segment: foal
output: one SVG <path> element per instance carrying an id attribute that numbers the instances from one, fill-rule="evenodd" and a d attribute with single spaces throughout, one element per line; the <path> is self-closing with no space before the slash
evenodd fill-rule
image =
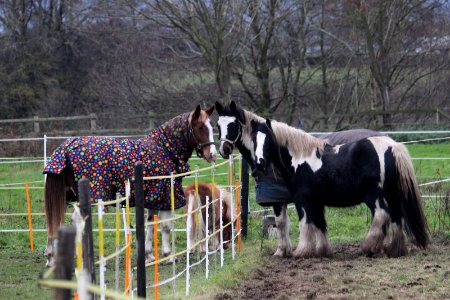
<path id="1" fill-rule="evenodd" d="M 226 250 L 229 247 L 232 236 L 232 230 L 230 222 L 232 218 L 231 213 L 231 201 L 230 194 L 224 189 L 214 184 L 214 200 L 213 197 L 213 185 L 208 183 L 198 183 L 198 188 L 199 202 L 195 198 L 195 184 L 193 183 L 184 189 L 186 201 L 185 212 L 187 213 L 189 209 L 194 210 L 201 206 L 201 215 L 199 224 L 200 228 L 200 234 L 199 239 L 204 239 L 206 236 L 206 206 L 206 199 L 208 196 L 208 202 L 210 205 L 208 209 L 208 230 L 210 235 L 213 234 L 214 226 L 216 231 L 220 228 L 220 201 L 222 201 L 222 220 L 224 228 L 223 229 L 223 246 Z M 191 218 L 192 222 L 191 227 L 188 234 L 190 239 L 191 245 L 193 245 L 195 241 L 196 225 L 196 218 Z M 218 233 L 214 235 L 213 246 L 214 250 L 220 248 L 220 235 Z M 200 244 L 200 252 L 206 252 L 206 241 Z M 219 200 L 214 202 L 214 206 L 212 205 L 212 201 L 218 199 Z M 194 214 L 191 216 L 195 216 L 198 214 Z M 222 199 L 220 199 L 222 193 Z"/>

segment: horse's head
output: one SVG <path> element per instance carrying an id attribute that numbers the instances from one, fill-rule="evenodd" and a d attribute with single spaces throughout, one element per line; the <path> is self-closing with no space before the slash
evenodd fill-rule
<path id="1" fill-rule="evenodd" d="M 236 142 L 241 138 L 242 134 L 242 128 L 246 122 L 245 114 L 243 110 L 236 105 L 233 100 L 229 105 L 223 106 L 218 102 L 216 102 L 216 109 L 219 115 L 218 123 L 220 146 L 219 152 L 223 158 L 228 158 L 232 153 L 234 149 Z"/>
<path id="2" fill-rule="evenodd" d="M 200 105 L 198 105 L 196 109 L 192 112 L 189 117 L 190 131 L 190 140 L 195 148 L 198 156 L 203 158 L 209 162 L 215 161 L 217 157 L 217 153 L 216 148 L 214 143 L 213 132 L 213 128 L 209 117 L 214 110 L 214 106 L 212 106 L 206 110 L 201 110 Z"/>
<path id="3" fill-rule="evenodd" d="M 276 141 L 274 134 L 272 130 L 271 122 L 268 118 L 265 122 L 261 123 L 254 120 L 251 121 L 251 137 L 254 147 L 254 163 L 255 167 L 263 171 L 266 171 L 268 165 L 274 158 L 278 158 L 280 154 L 279 151 L 279 147 Z"/>

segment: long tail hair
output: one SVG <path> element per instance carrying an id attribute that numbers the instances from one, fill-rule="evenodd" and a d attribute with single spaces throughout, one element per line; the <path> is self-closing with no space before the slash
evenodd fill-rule
<path id="1" fill-rule="evenodd" d="M 414 170 L 408 151 L 404 145 L 397 142 L 392 148 L 396 163 L 397 175 L 397 183 L 399 190 L 399 195 L 402 200 L 402 210 L 406 228 L 408 233 L 413 235 L 416 241 L 418 246 L 425 249 L 430 241 L 428 224 L 423 209 L 422 203 Z"/>
<path id="2" fill-rule="evenodd" d="M 45 187 L 45 211 L 48 233 L 49 237 L 53 237 L 55 233 L 55 229 L 62 223 L 64 222 L 64 216 L 66 208 L 66 195 L 65 170 L 62 174 L 47 174 L 46 182 Z"/>

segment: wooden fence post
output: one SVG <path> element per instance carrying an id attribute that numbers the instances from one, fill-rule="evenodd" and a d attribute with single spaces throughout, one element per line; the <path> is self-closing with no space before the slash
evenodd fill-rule
<path id="1" fill-rule="evenodd" d="M 156 118 L 157 114 L 155 112 L 151 111 L 149 111 L 148 114 L 149 130 L 152 130 L 156 128 Z"/>
<path id="2" fill-rule="evenodd" d="M 95 113 L 91 113 L 90 116 L 90 127 L 91 131 L 95 130 L 97 129 L 96 122 L 97 117 Z"/>
<path id="3" fill-rule="evenodd" d="M 96 283 L 94 253 L 94 247 L 92 229 L 92 224 L 91 205 L 89 192 L 90 188 L 90 184 L 88 178 L 82 178 L 78 183 L 78 191 L 80 206 L 80 212 L 82 217 L 85 221 L 85 225 L 83 234 L 82 239 L 82 243 L 83 263 L 84 267 L 87 271 L 90 277 L 89 280 L 90 283 L 95 284 Z M 95 299 L 95 295 L 91 294 L 93 299 Z"/>
<path id="4" fill-rule="evenodd" d="M 241 232 L 243 237 L 247 237 L 248 211 L 248 206 L 249 184 L 249 165 L 245 159 L 242 159 L 242 167 L 241 182 L 242 186 L 241 193 Z"/>
<path id="5" fill-rule="evenodd" d="M 143 179 L 143 166 L 142 162 L 137 162 L 135 166 L 134 173 L 135 201 L 136 223 L 136 237 L 137 245 L 136 249 L 137 257 L 137 293 L 138 297 L 146 298 L 146 284 L 145 261 L 145 233 L 144 226 L 145 228 L 144 217 L 144 202 Z"/>
<path id="6" fill-rule="evenodd" d="M 39 133 L 40 131 L 40 125 L 38 119 L 39 121 L 39 117 L 38 116 L 34 116 L 35 121 L 34 122 L 34 131 L 35 133 Z"/>
<path id="7" fill-rule="evenodd" d="M 58 228 L 58 243 L 57 252 L 55 260 L 55 280 L 71 280 L 73 271 L 74 258 L 75 250 L 75 244 L 76 228 L 73 226 L 64 225 Z M 67 300 L 71 299 L 71 289 L 55 288 L 53 294 L 53 300 Z"/>

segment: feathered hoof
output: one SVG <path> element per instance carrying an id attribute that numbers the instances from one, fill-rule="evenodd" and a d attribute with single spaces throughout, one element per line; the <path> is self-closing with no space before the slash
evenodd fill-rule
<path id="1" fill-rule="evenodd" d="M 405 256 L 408 254 L 408 250 L 406 245 L 404 244 L 406 243 L 396 242 L 392 242 L 391 244 L 387 245 L 386 245 L 384 250 L 387 256 L 393 258 L 402 257 L 400 256 Z"/>
<path id="2" fill-rule="evenodd" d="M 277 248 L 275 252 L 272 256 L 277 257 L 281 257 L 279 258 L 283 257 L 283 253 L 281 249 L 279 248 Z"/>
<path id="3" fill-rule="evenodd" d="M 331 257 L 333 255 L 333 251 L 328 247 L 323 246 L 325 247 L 316 248 L 316 256 L 319 257 Z"/>
<path id="4" fill-rule="evenodd" d="M 316 256 L 316 253 L 314 248 L 297 248 L 293 253 L 293 257 L 298 258 L 311 258 Z"/>
<path id="5" fill-rule="evenodd" d="M 285 249 L 277 248 L 277 249 L 273 255 L 271 256 L 283 258 L 287 258 L 292 256 L 292 251 L 289 249 Z"/>
<path id="6" fill-rule="evenodd" d="M 362 251 L 365 255 L 370 257 L 379 254 L 381 254 L 383 249 L 383 239 L 378 239 L 373 237 L 371 238 L 367 238 L 362 242 L 361 247 Z"/>

